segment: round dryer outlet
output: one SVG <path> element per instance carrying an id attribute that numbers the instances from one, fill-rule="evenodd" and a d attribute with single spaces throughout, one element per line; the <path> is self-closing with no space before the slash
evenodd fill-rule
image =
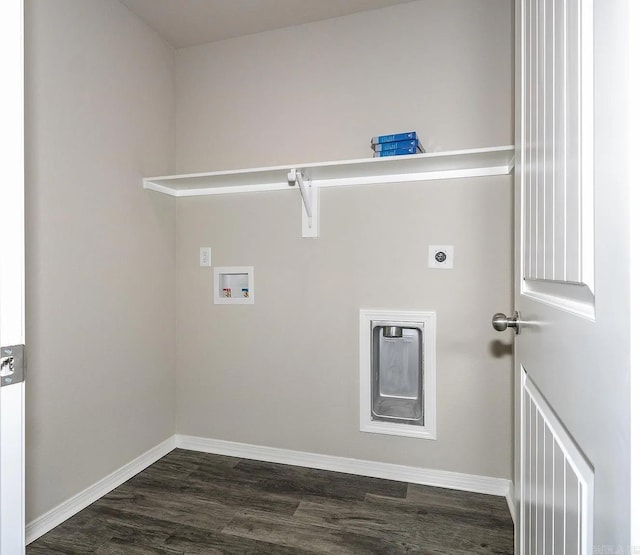
<path id="1" fill-rule="evenodd" d="M 428 267 L 436 269 L 453 269 L 454 253 L 454 247 L 451 245 L 429 245 L 428 262 Z"/>

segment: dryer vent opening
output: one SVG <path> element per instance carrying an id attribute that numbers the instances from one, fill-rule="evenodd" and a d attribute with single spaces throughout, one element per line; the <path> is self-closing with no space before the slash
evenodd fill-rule
<path id="1" fill-rule="evenodd" d="M 360 431 L 435 439 L 435 312 L 420 312 L 374 311 L 360 310 Z"/>
<path id="2" fill-rule="evenodd" d="M 423 331 L 422 327 L 383 326 L 372 323 L 371 406 L 371 420 L 403 423 L 420 426 L 424 424 L 423 379 L 423 359 L 422 355 Z"/>

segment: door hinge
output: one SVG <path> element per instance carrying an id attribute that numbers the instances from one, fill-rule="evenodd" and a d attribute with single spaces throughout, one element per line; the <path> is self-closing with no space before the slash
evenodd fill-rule
<path id="1" fill-rule="evenodd" d="M 12 346 L 0 347 L 0 387 L 7 386 L 23 382 L 25 378 L 25 368 L 24 345 L 14 345 Z"/>

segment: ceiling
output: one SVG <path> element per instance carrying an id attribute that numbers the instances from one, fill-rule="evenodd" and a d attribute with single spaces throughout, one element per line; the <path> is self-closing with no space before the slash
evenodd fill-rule
<path id="1" fill-rule="evenodd" d="M 160 34 L 168 43 L 177 48 L 187 47 L 270 30 L 318 21 L 409 2 L 415 0 L 119 0 Z"/>

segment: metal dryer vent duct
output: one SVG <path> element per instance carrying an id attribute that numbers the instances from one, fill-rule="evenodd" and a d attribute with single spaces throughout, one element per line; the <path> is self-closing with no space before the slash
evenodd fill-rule
<path id="1" fill-rule="evenodd" d="M 399 326 L 383 326 L 383 336 L 386 338 L 399 338 L 403 337 L 403 328 Z"/>

